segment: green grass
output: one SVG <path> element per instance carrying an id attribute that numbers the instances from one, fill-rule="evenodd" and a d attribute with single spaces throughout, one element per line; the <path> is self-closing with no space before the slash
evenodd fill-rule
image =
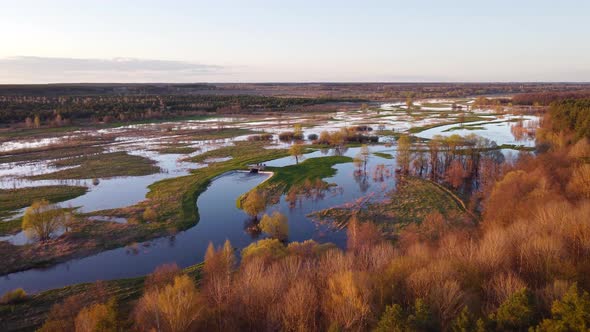
<path id="1" fill-rule="evenodd" d="M 452 127 L 443 131 L 444 132 L 449 132 L 459 130 L 485 130 L 486 128 L 482 126 L 477 125 L 473 125 L 471 126 L 458 126 Z"/>
<path id="2" fill-rule="evenodd" d="M 406 177 L 398 182 L 397 189 L 390 195 L 390 201 L 382 206 L 383 211 L 389 211 L 393 212 L 395 222 L 402 225 L 408 224 L 414 222 L 421 222 L 426 215 L 433 212 L 439 212 L 444 215 L 448 215 L 452 211 L 461 212 L 463 208 L 456 198 L 450 195 L 449 191 L 434 183 L 424 179 L 412 177 Z"/>
<path id="3" fill-rule="evenodd" d="M 237 142 L 235 146 L 230 146 L 206 152 L 189 160 L 196 162 L 200 162 L 210 158 L 233 157 L 229 160 L 211 164 L 207 167 L 195 170 L 189 175 L 160 181 L 153 184 L 149 187 L 150 191 L 147 195 L 151 205 L 158 206 L 157 210 L 161 218 L 171 220 L 182 228 L 190 227 L 199 221 L 198 210 L 195 203 L 198 197 L 208 186 L 212 179 L 229 171 L 247 169 L 248 165 L 267 161 L 287 156 L 286 150 L 280 149 L 264 149 L 264 143 Z"/>
<path id="4" fill-rule="evenodd" d="M 392 155 L 388 153 L 378 152 L 376 152 L 372 153 L 376 156 L 386 159 L 394 159 L 393 155 Z"/>
<path id="5" fill-rule="evenodd" d="M 47 127 L 31 129 L 21 128 L 16 129 L 12 128 L 7 130 L 0 131 L 0 137 L 12 138 L 17 137 L 36 137 L 57 134 L 61 134 L 73 131 L 84 129 L 88 130 L 93 129 L 103 129 L 140 124 L 161 123 L 174 121 L 197 120 L 205 120 L 218 115 L 192 115 L 194 116 L 174 117 L 163 119 L 152 119 L 124 122 L 116 122 L 97 124 L 88 122 L 70 126 L 56 127 Z"/>
<path id="6" fill-rule="evenodd" d="M 43 151 L 39 151 L 33 152 L 16 154 L 0 157 L 0 163 L 16 162 L 39 161 L 50 160 L 60 158 L 66 158 L 75 157 L 86 154 L 97 154 L 103 151 L 103 147 L 93 146 L 87 146 L 80 147 L 55 148 Z"/>
<path id="7" fill-rule="evenodd" d="M 425 107 L 436 108 L 443 108 L 452 107 L 452 104 L 446 103 L 424 103 L 419 106 Z"/>
<path id="8" fill-rule="evenodd" d="M 220 153 L 232 156 L 232 160 L 216 163 L 205 168 L 194 170 L 190 175 L 163 180 L 150 185 L 146 200 L 132 206 L 123 208 L 96 212 L 101 215 L 116 215 L 137 221 L 125 224 L 109 223 L 82 219 L 73 226 L 71 230 L 52 242 L 50 246 L 37 243 L 16 247 L 0 241 L 0 257 L 4 257 L 4 264 L 0 264 L 0 275 L 37 267 L 47 267 L 77 257 L 84 257 L 106 250 L 121 247 L 126 245 L 172 234 L 191 227 L 199 221 L 198 209 L 195 203 L 199 194 L 205 190 L 214 178 L 229 171 L 244 169 L 250 164 L 262 162 L 286 156 L 288 155 L 285 150 L 273 149 L 265 149 L 263 144 L 255 144 L 248 142 L 238 142 L 236 146 L 229 147 L 207 153 L 204 158 Z M 142 216 L 146 207 L 150 207 L 157 213 L 157 220 L 149 223 L 143 221 Z"/>
<path id="9" fill-rule="evenodd" d="M 331 156 L 327 157 L 312 158 L 305 160 L 299 164 L 282 167 L 269 167 L 266 169 L 274 173 L 270 179 L 264 182 L 247 193 L 240 196 L 236 202 L 236 207 L 241 208 L 242 203 L 249 193 L 255 190 L 260 190 L 264 192 L 268 203 L 276 203 L 280 199 L 281 195 L 288 192 L 291 187 L 302 184 L 307 180 L 324 179 L 335 175 L 337 170 L 333 166 L 337 164 L 352 162 L 352 158 L 344 156 Z"/>
<path id="10" fill-rule="evenodd" d="M 161 154 L 190 154 L 199 150 L 199 148 L 192 147 L 186 146 L 168 146 L 158 149 L 156 149 L 157 152 Z"/>
<path id="11" fill-rule="evenodd" d="M 473 122 L 491 120 L 487 118 L 478 117 L 480 116 L 470 115 L 472 116 L 466 116 L 464 119 L 460 120 L 458 118 L 454 121 L 450 121 L 442 123 L 430 124 L 422 126 L 414 127 L 410 128 L 407 132 L 414 134 L 419 133 L 426 130 L 438 127 L 443 126 L 454 124 Z"/>
<path id="12" fill-rule="evenodd" d="M 32 331 L 39 328 L 43 323 L 52 305 L 63 302 L 69 296 L 85 293 L 92 288 L 93 283 L 83 283 L 46 291 L 31 295 L 26 301 L 17 304 L 0 306 L 0 330 L 8 332 L 17 331 Z M 104 286 L 108 297 L 116 297 L 118 304 L 118 310 L 122 318 L 127 318 L 131 312 L 136 301 L 142 294 L 145 280 L 145 276 L 139 277 L 105 281 Z M 198 281 L 201 277 L 201 271 L 203 264 L 202 263 L 186 267 L 183 271 Z M 93 299 L 87 297 L 82 300 L 87 301 L 85 304 L 90 304 Z M 126 329 L 132 328 L 129 325 Z"/>
<path id="13" fill-rule="evenodd" d="M 344 156 L 331 156 L 327 157 L 312 158 L 299 163 L 299 164 L 282 167 L 271 167 L 267 168 L 275 174 L 266 182 L 262 185 L 269 185 L 278 184 L 285 185 L 285 191 L 289 190 L 292 186 L 301 184 L 307 180 L 311 180 L 327 178 L 335 175 L 337 170 L 332 167 L 337 164 L 352 162 L 352 158 Z"/>
<path id="14" fill-rule="evenodd" d="M 22 229 L 22 218 L 15 218 L 15 219 L 4 221 L 0 221 L 0 236 L 4 236 L 17 233 Z M 10 215 L 5 215 L 8 216 Z"/>
<path id="15" fill-rule="evenodd" d="M 58 186 L 45 186 L 14 189 L 0 189 L 0 218 L 9 217 L 13 211 L 30 206 L 35 200 L 46 199 L 51 202 L 55 203 L 71 199 L 82 195 L 86 193 L 88 189 L 82 186 L 70 186 L 60 185 Z M 0 222 L 0 235 L 12 234 L 20 230 L 20 218 L 13 220 Z"/>
<path id="16" fill-rule="evenodd" d="M 260 133 L 248 129 L 236 128 L 227 128 L 225 129 L 215 129 L 201 130 L 192 135 L 191 134 L 191 138 L 195 140 L 209 140 L 229 138 L 245 135 L 256 134 Z"/>
<path id="17" fill-rule="evenodd" d="M 391 193 L 388 202 L 374 203 L 364 207 L 360 211 L 359 216 L 360 220 L 372 220 L 385 234 L 393 235 L 402 227 L 411 223 L 420 223 L 429 213 L 438 212 L 446 216 L 458 213 L 464 213 L 464 205 L 457 196 L 447 189 L 431 181 L 413 177 L 403 177 L 398 182 L 396 190 Z M 329 220 L 334 222 L 335 226 L 341 228 L 345 227 L 351 216 L 351 210 L 347 208 L 330 208 L 309 215 L 318 220 Z"/>
<path id="18" fill-rule="evenodd" d="M 160 170 L 155 161 L 145 157 L 127 154 L 126 152 L 115 152 L 111 153 L 90 155 L 55 161 L 53 165 L 59 167 L 80 165 L 78 167 L 30 177 L 30 179 L 40 180 L 41 179 L 83 179 L 100 178 L 120 176 L 137 176 L 153 174 L 159 172 Z"/>

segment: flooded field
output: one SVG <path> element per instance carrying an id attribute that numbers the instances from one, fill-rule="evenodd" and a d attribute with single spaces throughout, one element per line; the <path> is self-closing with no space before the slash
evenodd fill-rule
<path id="1" fill-rule="evenodd" d="M 428 140 L 436 136 L 475 135 L 494 141 L 503 153 L 518 152 L 512 149 L 534 146 L 534 131 L 538 123 L 538 117 L 497 114 L 490 110 L 479 110 L 466 114 L 451 107 L 451 101 L 437 100 L 410 110 L 399 102 L 361 111 L 314 114 L 287 114 L 279 116 L 221 117 L 131 125 L 99 130 L 82 130 L 32 139 L 16 139 L 0 145 L 0 190 L 62 185 L 87 187 L 89 191 L 79 196 L 58 202 L 59 206 L 74 209 L 90 222 L 125 226 L 130 221 L 121 213 L 112 213 L 113 208 L 121 210 L 142 204 L 155 183 L 163 180 L 186 179 L 202 170 L 220 167 L 220 175 L 212 179 L 206 189 L 192 202 L 198 209 L 197 220 L 192 220 L 193 225 L 172 235 L 159 237 L 57 264 L 47 268 L 36 268 L 4 275 L 0 280 L 0 293 L 20 286 L 30 293 L 77 283 L 145 275 L 163 263 L 176 262 L 181 268 L 201 262 L 209 241 L 220 246 L 227 238 L 238 250 L 265 236 L 262 232 L 250 232 L 248 214 L 235 206 L 238 198 L 269 178 L 270 174 L 251 174 L 228 167 L 236 159 L 231 156 L 208 156 L 212 152 L 249 141 L 249 137 L 266 133 L 271 135 L 264 143 L 264 149 L 288 149 L 292 143 L 279 140 L 279 134 L 293 130 L 296 125 L 300 126 L 305 144 L 312 144 L 308 137 L 355 126 L 363 129 L 363 134 L 375 136 L 379 142 L 370 145 L 363 172 L 359 171 L 358 163 L 349 162 L 333 165 L 335 175 L 322 179 L 331 186 L 313 195 L 298 197 L 295 202 L 283 193 L 275 203 L 266 206 L 266 213 L 278 211 L 287 216 L 289 223 L 288 241 L 304 241 L 309 239 L 345 246 L 346 236 L 344 231 L 311 219 L 311 213 L 333 207 L 384 200 L 395 185 L 397 147 L 394 139 L 401 133 L 411 133 L 419 139 Z M 86 167 L 95 167 L 101 160 L 64 166 L 70 159 L 81 157 L 74 154 L 66 157 L 51 153 L 53 147 L 70 144 L 87 146 L 93 151 L 82 153 L 82 157 L 120 152 L 150 162 L 159 170 L 150 174 L 94 177 L 90 171 L 88 178 L 77 178 L 34 179 L 40 175 L 47 176 Z M 361 147 L 325 148 L 309 145 L 311 149 L 304 154 L 300 161 L 337 155 L 355 158 L 361 153 Z M 33 242 L 22 230 L 1 235 L 0 240 L 15 246 L 30 246 Z M 287 156 L 263 161 L 267 167 L 284 167 L 297 163 L 295 158 Z M 2 222 L 11 222 L 23 214 L 24 208 L 5 211 Z M 462 105 L 466 108 L 470 101 L 464 101 Z M 207 156 L 203 161 L 198 159 L 200 155 Z"/>

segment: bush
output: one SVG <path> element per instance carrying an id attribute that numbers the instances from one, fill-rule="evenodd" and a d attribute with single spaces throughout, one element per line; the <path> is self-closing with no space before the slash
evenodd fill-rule
<path id="1" fill-rule="evenodd" d="M 315 141 L 318 140 L 318 135 L 316 134 L 309 134 L 307 137 L 307 139 L 311 141 Z"/>
<path id="2" fill-rule="evenodd" d="M 286 240 L 288 236 L 289 230 L 288 220 L 286 216 L 277 211 L 276 211 L 270 216 L 266 213 L 262 218 L 260 224 L 260 229 L 272 237 L 276 238 L 280 240 Z"/>
<path id="3" fill-rule="evenodd" d="M 9 291 L 4 294 L 0 300 L 1 305 L 2 304 L 13 304 L 22 302 L 27 299 L 27 295 L 23 288 L 18 288 L 11 291 Z"/>
<path id="4" fill-rule="evenodd" d="M 535 310 L 531 292 L 526 288 L 524 288 L 519 291 L 511 295 L 498 309 L 495 315 L 492 315 L 492 320 L 496 325 L 499 330 L 522 330 L 530 326 L 534 322 Z"/>
<path id="5" fill-rule="evenodd" d="M 174 279 L 182 274 L 182 271 L 175 262 L 169 264 L 164 264 L 157 267 L 154 272 L 147 276 L 144 283 L 146 291 L 163 288 L 169 284 L 173 283 Z"/>
<path id="6" fill-rule="evenodd" d="M 263 239 L 251 244 L 242 250 L 241 255 L 243 260 L 246 261 L 255 257 L 270 258 L 278 258 L 283 257 L 287 255 L 287 249 L 279 240 L 275 239 Z"/>
<path id="7" fill-rule="evenodd" d="M 145 293 L 138 303 L 134 313 L 136 327 L 142 330 L 183 331 L 188 331 L 195 330 L 196 324 L 203 318 L 206 308 L 193 280 L 187 274 L 175 277 L 174 282 L 160 289 L 153 289 Z"/>
<path id="8" fill-rule="evenodd" d="M 279 140 L 287 142 L 291 141 L 295 139 L 295 134 L 292 132 L 283 132 L 278 135 L 279 139 Z"/>
<path id="9" fill-rule="evenodd" d="M 537 327 L 536 331 L 587 331 L 590 327 L 590 294 L 584 290 L 581 294 L 575 283 L 564 295 L 561 300 L 554 302 L 551 309 L 552 317 L 551 319 L 546 319 Z"/>
<path id="10" fill-rule="evenodd" d="M 97 331 L 106 332 L 114 332 L 119 331 L 117 316 L 117 311 L 115 299 L 111 299 L 107 304 L 95 304 L 89 307 L 83 308 L 76 317 L 75 322 L 75 326 L 76 332 L 93 332 Z"/>
<path id="11" fill-rule="evenodd" d="M 254 135 L 252 135 L 248 137 L 248 141 L 256 142 L 257 141 L 270 141 L 273 139 L 273 135 L 268 133 L 264 133 L 266 134 Z"/>
<path id="12" fill-rule="evenodd" d="M 63 210 L 43 199 L 39 201 L 34 202 L 30 207 L 25 210 L 22 223 L 22 228 L 27 232 L 41 241 L 48 240 L 58 229 L 64 225 L 65 218 L 65 214 Z"/>
<path id="13" fill-rule="evenodd" d="M 258 189 L 253 191 L 249 192 L 245 198 L 242 202 L 242 209 L 249 215 L 256 220 L 259 214 L 263 212 L 266 208 L 266 199 L 263 194 Z"/>
<path id="14" fill-rule="evenodd" d="M 142 217 L 144 221 L 151 222 L 156 221 L 158 217 L 157 214 L 152 208 L 148 207 L 144 210 Z"/>

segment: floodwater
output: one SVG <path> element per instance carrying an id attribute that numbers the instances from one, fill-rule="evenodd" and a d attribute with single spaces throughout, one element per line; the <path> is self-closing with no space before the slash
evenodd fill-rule
<path id="1" fill-rule="evenodd" d="M 228 238 L 234 247 L 241 249 L 260 238 L 264 238 L 264 234 L 252 234 L 246 230 L 250 218 L 235 206 L 237 198 L 270 176 L 266 174 L 255 175 L 242 172 L 232 172 L 215 179 L 206 191 L 200 195 L 196 203 L 199 210 L 200 220 L 195 226 L 174 236 L 161 238 L 127 247 L 106 251 L 89 257 L 73 260 L 45 269 L 34 269 L 10 274 L 0 278 L 0 293 L 19 287 L 23 288 L 28 292 L 36 292 L 82 282 L 88 282 L 138 276 L 150 273 L 160 264 L 175 262 L 180 266 L 185 267 L 202 261 L 209 242 L 220 245 Z M 392 175 L 395 161 L 382 158 L 372 155 L 367 164 L 367 176 L 355 177 L 355 166 L 351 163 L 335 165 L 336 175 L 325 180 L 336 185 L 320 198 L 303 198 L 294 208 L 282 196 L 279 203 L 267 208 L 267 214 L 277 210 L 289 217 L 289 241 L 304 241 L 312 238 L 320 242 L 332 242 L 341 247 L 345 245 L 346 239 L 345 232 L 326 225 L 320 225 L 306 216 L 312 212 L 354 201 L 363 197 L 374 199 L 383 198 L 385 193 L 393 188 L 395 181 L 393 177 L 374 179 L 370 173 L 376 166 L 382 164 L 389 168 Z M 286 165 L 294 163 L 293 158 L 283 158 L 267 164 L 277 164 Z M 343 151 L 344 155 L 354 156 L 360 151 L 359 147 Z M 374 151 L 386 151 L 388 148 L 376 147 Z M 326 155 L 332 155 L 336 152 L 331 150 Z"/>
<path id="2" fill-rule="evenodd" d="M 495 142 L 499 145 L 512 145 L 529 147 L 533 147 L 535 143 L 534 135 L 525 135 L 518 137 L 510 129 L 518 123 L 511 120 L 517 120 L 522 121 L 523 128 L 535 128 L 534 124 L 539 122 L 539 118 L 535 116 L 508 116 L 500 120 L 492 121 L 481 121 L 464 123 L 463 126 L 456 124 L 445 125 L 432 128 L 421 132 L 415 135 L 418 137 L 430 139 L 436 135 L 447 136 L 456 134 L 462 136 L 473 134 L 480 136 Z M 468 129 L 471 127 L 476 129 Z"/>
<path id="3" fill-rule="evenodd" d="M 33 269 L 0 277 L 0 293 L 19 287 L 30 293 L 77 283 L 131 277 L 148 274 L 161 264 L 175 262 L 182 268 L 202 261 L 209 242 L 220 245 L 227 239 L 239 250 L 266 235 L 249 232 L 249 217 L 235 206 L 237 198 L 269 177 L 264 174 L 253 175 L 240 172 L 232 172 L 214 179 L 208 189 L 199 196 L 196 203 L 201 217 L 194 227 L 174 235 L 99 253 L 89 257 L 73 260 L 45 269 Z M 82 196 L 60 203 L 64 207 L 79 207 L 80 211 L 86 212 L 130 206 L 144 199 L 150 184 L 160 180 L 189 174 L 190 170 L 207 166 L 181 161 L 188 156 L 193 156 L 247 139 L 248 135 L 211 141 L 177 141 L 200 150 L 187 155 L 158 153 L 153 151 L 163 144 L 170 144 L 169 140 L 182 137 L 171 136 L 161 137 L 154 133 L 152 137 L 142 137 L 141 133 L 160 130 L 164 126 L 169 126 L 174 131 L 193 129 L 210 129 L 213 124 L 223 122 L 226 128 L 245 128 L 274 134 L 293 129 L 293 123 L 302 123 L 306 119 L 301 117 L 280 118 L 280 117 L 252 120 L 248 118 L 216 118 L 159 124 L 144 124 L 80 133 L 84 135 L 121 135 L 108 147 L 108 151 L 125 151 L 147 157 L 156 161 L 162 172 L 145 176 L 103 178 L 95 185 L 92 180 L 26 180 L 24 176 L 56 171 L 47 161 L 7 164 L 0 164 L 0 189 L 62 184 L 87 186 L 90 190 Z M 395 159 L 386 159 L 371 154 L 366 166 L 366 172 L 360 172 L 352 162 L 335 165 L 336 175 L 323 180 L 335 186 L 312 197 L 300 197 L 294 205 L 283 195 L 277 204 L 267 207 L 267 214 L 278 210 L 289 218 L 289 241 L 302 241 L 313 239 L 319 242 L 331 242 L 341 247 L 346 244 L 346 235 L 344 231 L 313 221 L 308 215 L 313 212 L 357 202 L 381 200 L 395 185 Z M 305 135 L 335 130 L 348 126 L 363 124 L 388 130 L 403 131 L 415 126 L 446 123 L 451 118 L 427 117 L 415 119 L 403 112 L 395 112 L 402 104 L 384 104 L 379 115 L 360 112 L 337 112 L 304 128 Z M 516 137 L 512 129 L 516 122 L 509 122 L 513 117 L 498 118 L 490 116 L 491 120 L 467 123 L 463 126 L 476 128 L 457 128 L 458 124 L 444 125 L 426 130 L 415 135 L 424 138 L 431 138 L 435 135 L 474 134 L 490 139 L 499 145 L 507 144 L 534 146 L 534 138 L 528 135 Z M 316 151 L 305 155 L 304 159 L 336 155 L 355 157 L 361 148 L 347 148 L 339 150 L 329 149 Z M 53 139 L 15 143 L 0 150 L 36 147 L 56 143 Z M 1 237 L 0 241 L 8 241 L 16 245 L 28 243 L 26 235 L 22 232 L 11 236 Z M 266 162 L 268 166 L 280 167 L 295 164 L 295 158 L 286 157 Z M 396 156 L 395 147 L 371 146 L 371 152 L 384 152 Z M 538 117 L 519 117 L 526 127 L 532 126 Z M 107 222 L 127 222 L 121 218 L 96 217 L 93 219 Z M 209 159 L 205 162 L 221 162 L 228 158 Z M 288 147 L 288 143 L 279 143 L 271 147 Z M 386 141 L 388 137 L 380 137 L 381 142 Z"/>

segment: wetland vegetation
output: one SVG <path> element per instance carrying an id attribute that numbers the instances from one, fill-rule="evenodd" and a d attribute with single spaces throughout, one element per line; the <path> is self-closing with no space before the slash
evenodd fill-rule
<path id="1" fill-rule="evenodd" d="M 587 99 L 561 99 L 548 106 L 548 117 L 541 106 L 530 109 L 510 105 L 510 98 L 472 98 L 456 91 L 477 91 L 478 85 L 450 85 L 445 94 L 461 98 L 424 99 L 425 90 L 410 96 L 370 98 L 365 90 L 354 95 L 316 98 L 198 95 L 94 96 L 88 99 L 74 93 L 58 106 L 53 98 L 29 98 L 22 95 L 2 96 L 6 110 L 21 109 L 11 125 L 4 133 L 0 157 L 0 252 L 2 256 L 0 290 L 8 292 L 0 309 L 1 330 L 69 330 L 96 314 L 106 325 L 120 329 L 176 329 L 177 323 L 194 330 L 389 330 L 394 325 L 409 330 L 521 330 L 530 326 L 549 331 L 561 322 L 560 305 L 568 305 L 572 315 L 588 307 L 588 226 L 588 161 L 590 157 Z M 25 242 L 23 227 L 31 229 L 46 220 L 56 227 L 40 229 Z M 532 98 L 543 104 L 554 96 L 514 96 L 514 104 L 525 104 Z M 167 307 L 186 309 L 180 318 L 162 309 Z M 509 85 L 490 85 L 486 89 L 505 91 Z M 442 97 L 444 90 L 436 88 L 429 97 Z M 260 174 L 247 174 L 254 167 Z M 80 107 L 88 103 L 88 114 Z"/>

